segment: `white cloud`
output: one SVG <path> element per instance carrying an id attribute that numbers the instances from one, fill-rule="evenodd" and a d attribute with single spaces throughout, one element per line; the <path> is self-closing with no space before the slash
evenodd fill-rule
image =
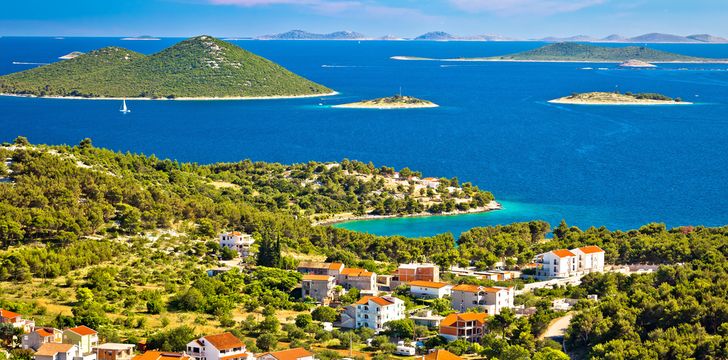
<path id="1" fill-rule="evenodd" d="M 608 0 L 449 0 L 453 5 L 462 10 L 470 12 L 490 12 L 502 15 L 531 14 L 540 15 L 550 15 L 558 13 L 571 12 L 577 11 L 585 8 L 602 4 Z"/>

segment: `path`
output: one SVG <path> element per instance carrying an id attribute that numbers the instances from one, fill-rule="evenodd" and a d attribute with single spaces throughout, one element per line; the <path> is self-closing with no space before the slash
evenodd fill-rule
<path id="1" fill-rule="evenodd" d="M 549 325 L 547 329 L 538 339 L 549 338 L 560 342 L 565 334 L 568 327 L 574 314 L 570 313 L 566 315 L 559 318 L 554 319 Z"/>

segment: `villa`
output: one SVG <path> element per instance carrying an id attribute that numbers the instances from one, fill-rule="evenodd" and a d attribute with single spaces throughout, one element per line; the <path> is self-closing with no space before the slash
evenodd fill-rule
<path id="1" fill-rule="evenodd" d="M 257 360 L 315 360 L 314 354 L 307 350 L 303 348 L 295 348 L 293 349 L 285 350 L 260 354 L 257 356 Z"/>
<path id="2" fill-rule="evenodd" d="M 35 325 L 34 321 L 30 320 L 23 319 L 21 315 L 17 313 L 2 309 L 0 309 L 0 323 L 8 323 L 13 325 L 13 327 L 23 329 L 23 333 L 30 333 L 34 329 Z"/>
<path id="3" fill-rule="evenodd" d="M 334 299 L 334 288 L 336 284 L 336 279 L 334 276 L 326 275 L 316 275 L 309 274 L 303 275 L 302 284 L 302 297 L 311 297 L 319 303 L 327 305 Z"/>
<path id="4" fill-rule="evenodd" d="M 22 336 L 21 344 L 21 348 L 28 350 L 37 351 L 43 344 L 50 343 L 62 343 L 62 331 L 54 328 L 36 328 L 31 332 Z"/>
<path id="5" fill-rule="evenodd" d="M 246 258 L 250 256 L 251 252 L 251 248 L 255 240 L 251 235 L 242 233 L 237 231 L 221 234 L 219 236 L 219 242 L 220 246 L 231 249 L 237 251 L 242 258 Z"/>
<path id="6" fill-rule="evenodd" d="M 414 281 L 422 281 L 439 282 L 440 279 L 439 274 L 439 269 L 438 265 L 425 263 L 424 264 L 416 263 L 411 263 L 409 264 L 401 264 L 393 274 L 391 281 L 391 286 L 396 287 L 402 284 Z"/>
<path id="7" fill-rule="evenodd" d="M 344 269 L 345 265 L 342 263 L 335 262 L 331 263 L 319 262 L 301 261 L 297 267 L 297 271 L 302 274 L 338 276 Z"/>
<path id="8" fill-rule="evenodd" d="M 96 356 L 97 360 L 130 360 L 134 357 L 134 353 L 135 345 L 130 344 L 114 343 L 107 343 L 99 345 L 95 348 Z"/>
<path id="9" fill-rule="evenodd" d="M 424 281 L 417 280 L 409 282 L 410 290 L 411 295 L 416 298 L 429 299 L 442 298 L 451 295 L 451 293 L 453 286 L 449 284 L 440 282 Z"/>
<path id="10" fill-rule="evenodd" d="M 436 178 L 432 177 L 426 177 L 421 180 L 421 183 L 425 186 L 429 188 L 437 189 L 438 188 L 440 184 L 440 180 Z"/>
<path id="11" fill-rule="evenodd" d="M 253 360 L 253 355 L 247 352 L 245 344 L 237 337 L 230 333 L 226 332 L 221 334 L 204 336 L 198 339 L 194 340 L 187 344 L 186 349 L 186 354 L 190 355 L 195 360 Z"/>
<path id="12" fill-rule="evenodd" d="M 72 344 L 54 343 L 43 343 L 38 349 L 33 356 L 34 360 L 73 360 L 77 357 L 79 350 L 77 346 Z"/>
<path id="13" fill-rule="evenodd" d="M 535 261 L 536 265 L 536 277 L 541 278 L 564 278 L 583 275 L 592 272 L 604 272 L 604 251 L 597 246 L 592 245 L 573 249 L 572 250 L 562 249 L 553 250 L 542 254 L 537 255 Z"/>
<path id="14" fill-rule="evenodd" d="M 347 307 L 342 315 L 342 321 L 341 326 L 344 327 L 357 329 L 363 327 L 367 327 L 373 329 L 378 332 L 384 330 L 384 324 L 389 321 L 405 319 L 404 308 L 404 302 L 400 299 L 389 296 L 377 297 L 379 296 L 364 296 L 354 304 Z"/>
<path id="15" fill-rule="evenodd" d="M 459 339 L 463 339 L 469 342 L 478 342 L 485 332 L 487 314 L 483 313 L 462 313 L 458 314 L 451 314 L 444 318 L 440 323 L 439 334 L 449 341 L 454 341 Z"/>
<path id="16" fill-rule="evenodd" d="M 153 351 L 146 351 L 145 353 L 135 356 L 132 360 L 193 360 L 189 355 L 185 354 L 169 352 Z"/>
<path id="17" fill-rule="evenodd" d="M 452 306 L 455 311 L 461 312 L 465 312 L 472 308 L 480 308 L 486 313 L 492 315 L 499 314 L 503 308 L 514 308 L 514 287 L 486 287 L 474 285 L 461 284 L 452 288 L 451 299 Z"/>
<path id="18" fill-rule="evenodd" d="M 79 356 L 76 359 L 91 360 L 96 360 L 96 354 L 93 349 L 98 346 L 98 335 L 96 331 L 86 326 L 82 325 L 64 330 L 62 335 L 64 344 L 72 344 L 78 347 Z"/>
<path id="19" fill-rule="evenodd" d="M 367 293 L 373 294 L 377 292 L 377 274 L 360 268 L 344 268 L 337 277 L 337 283 L 346 289 L 355 288 Z"/>

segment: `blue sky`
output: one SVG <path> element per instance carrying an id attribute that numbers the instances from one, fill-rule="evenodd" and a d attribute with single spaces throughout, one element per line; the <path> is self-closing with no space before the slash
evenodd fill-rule
<path id="1" fill-rule="evenodd" d="M 75 0 L 3 0 L 0 4 L 0 35 L 119 36 L 123 35 L 190 36 L 204 33 L 216 36 L 251 36 L 300 29 L 316 32 L 347 30 L 359 31 L 372 36 L 391 34 L 402 36 L 415 36 L 428 31 L 441 30 L 460 35 L 494 34 L 524 38 L 584 34 L 602 37 L 614 33 L 630 36 L 651 32 L 664 32 L 684 35 L 706 33 L 728 37 L 728 0 Z"/>

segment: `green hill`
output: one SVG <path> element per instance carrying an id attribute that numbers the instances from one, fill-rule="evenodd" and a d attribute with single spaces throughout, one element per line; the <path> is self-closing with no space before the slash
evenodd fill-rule
<path id="1" fill-rule="evenodd" d="M 203 35 L 183 41 L 158 53 L 147 56 L 119 47 L 109 47 L 90 52 L 72 59 L 0 77 L 0 92 L 4 93 L 52 96 L 176 98 L 174 97 L 252 97 L 313 95 L 330 93 L 332 90 L 303 78 L 268 60 L 227 42 Z"/>
<path id="2" fill-rule="evenodd" d="M 639 60 L 647 62 L 705 62 L 717 60 L 689 56 L 666 52 L 639 46 L 615 47 L 606 47 L 573 43 L 557 43 L 546 45 L 536 49 L 509 55 L 501 56 L 490 58 L 494 60 L 543 61 L 580 61 L 609 62 L 621 62 L 631 60 Z"/>

